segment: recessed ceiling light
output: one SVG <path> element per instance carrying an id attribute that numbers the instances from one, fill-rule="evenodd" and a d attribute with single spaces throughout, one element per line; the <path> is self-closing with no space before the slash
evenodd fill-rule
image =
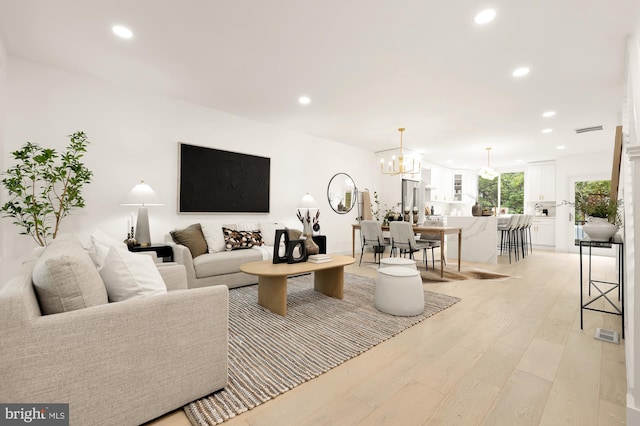
<path id="1" fill-rule="evenodd" d="M 555 116 L 556 114 L 556 112 L 554 111 L 547 111 L 542 114 L 542 116 L 546 118 Z"/>
<path id="2" fill-rule="evenodd" d="M 554 130 L 550 128 L 546 128 L 548 129 L 543 129 L 542 132 L 543 133 L 547 134 L 552 132 Z"/>
<path id="3" fill-rule="evenodd" d="M 449 159 L 445 161 L 447 162 L 445 163 L 449 164 L 453 162 L 453 160 Z"/>
<path id="4" fill-rule="evenodd" d="M 128 39 L 132 38 L 133 34 L 131 30 L 123 26 L 119 25 L 116 25 L 112 27 L 112 31 L 117 35 L 122 38 Z"/>
<path id="5" fill-rule="evenodd" d="M 311 101 L 311 99 L 309 97 L 305 96 L 301 96 L 298 100 L 300 104 L 306 105 L 310 103 Z"/>
<path id="6" fill-rule="evenodd" d="M 558 146 L 555 148 L 558 150 L 564 150 L 566 147 L 562 145 Z"/>
<path id="7" fill-rule="evenodd" d="M 522 67 L 513 71 L 512 75 L 515 77 L 521 77 L 526 75 L 529 74 L 530 70 L 528 67 Z"/>
<path id="8" fill-rule="evenodd" d="M 516 163 L 521 163 L 524 161 L 522 159 L 518 159 L 517 158 Z"/>
<path id="9" fill-rule="evenodd" d="M 475 16 L 474 21 L 478 24 L 482 25 L 490 22 L 494 19 L 496 15 L 496 11 L 493 9 L 487 9 L 480 12 Z"/>

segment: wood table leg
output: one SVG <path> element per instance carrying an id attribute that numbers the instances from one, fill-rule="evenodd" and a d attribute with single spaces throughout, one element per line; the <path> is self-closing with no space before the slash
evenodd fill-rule
<path id="1" fill-rule="evenodd" d="M 315 271 L 314 274 L 314 290 L 334 298 L 343 299 L 344 293 L 344 266 Z"/>
<path id="2" fill-rule="evenodd" d="M 285 276 L 272 277 L 260 276 L 258 284 L 258 304 L 273 312 L 282 316 L 286 316 L 287 310 L 287 277 Z"/>

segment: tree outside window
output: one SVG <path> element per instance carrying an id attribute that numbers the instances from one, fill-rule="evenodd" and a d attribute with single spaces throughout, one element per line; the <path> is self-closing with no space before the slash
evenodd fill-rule
<path id="1" fill-rule="evenodd" d="M 478 182 L 478 203 L 485 209 L 492 209 L 497 206 L 511 214 L 522 214 L 524 211 L 524 172 L 515 172 L 511 173 L 502 173 L 496 179 L 490 180 L 479 177 Z"/>

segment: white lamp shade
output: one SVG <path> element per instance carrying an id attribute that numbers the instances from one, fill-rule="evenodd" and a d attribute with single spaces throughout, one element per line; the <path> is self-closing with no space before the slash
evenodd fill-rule
<path id="1" fill-rule="evenodd" d="M 307 193 L 302 199 L 296 208 L 301 209 L 318 209 L 319 207 L 317 203 L 313 197 L 309 194 Z"/>
<path id="2" fill-rule="evenodd" d="M 137 184 L 129 193 L 125 199 L 121 204 L 127 206 L 160 206 L 164 205 L 164 204 L 151 187 L 142 181 L 138 184 Z"/>

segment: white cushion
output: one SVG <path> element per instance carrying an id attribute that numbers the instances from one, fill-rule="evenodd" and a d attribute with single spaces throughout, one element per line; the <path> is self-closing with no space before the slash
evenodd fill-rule
<path id="1" fill-rule="evenodd" d="M 222 229 L 222 225 L 217 224 L 205 223 L 201 223 L 201 229 L 207 244 L 209 253 L 213 253 L 220 252 L 225 250 L 225 242 L 223 233 Z"/>
<path id="2" fill-rule="evenodd" d="M 143 297 L 162 294 L 167 292 L 165 284 L 152 258 L 148 256 L 130 252 L 124 249 L 114 247 L 110 247 L 100 272 L 106 288 L 110 302 L 116 302 Z"/>
<path id="3" fill-rule="evenodd" d="M 102 267 L 110 247 L 115 247 L 127 250 L 127 246 L 123 241 L 119 241 L 109 236 L 97 228 L 90 236 L 90 243 L 86 250 L 98 269 Z"/>
<path id="4" fill-rule="evenodd" d="M 286 229 L 286 226 L 282 223 L 278 223 L 260 222 L 259 227 L 263 240 L 264 244 L 268 246 L 275 246 L 275 231 L 278 230 Z"/>

